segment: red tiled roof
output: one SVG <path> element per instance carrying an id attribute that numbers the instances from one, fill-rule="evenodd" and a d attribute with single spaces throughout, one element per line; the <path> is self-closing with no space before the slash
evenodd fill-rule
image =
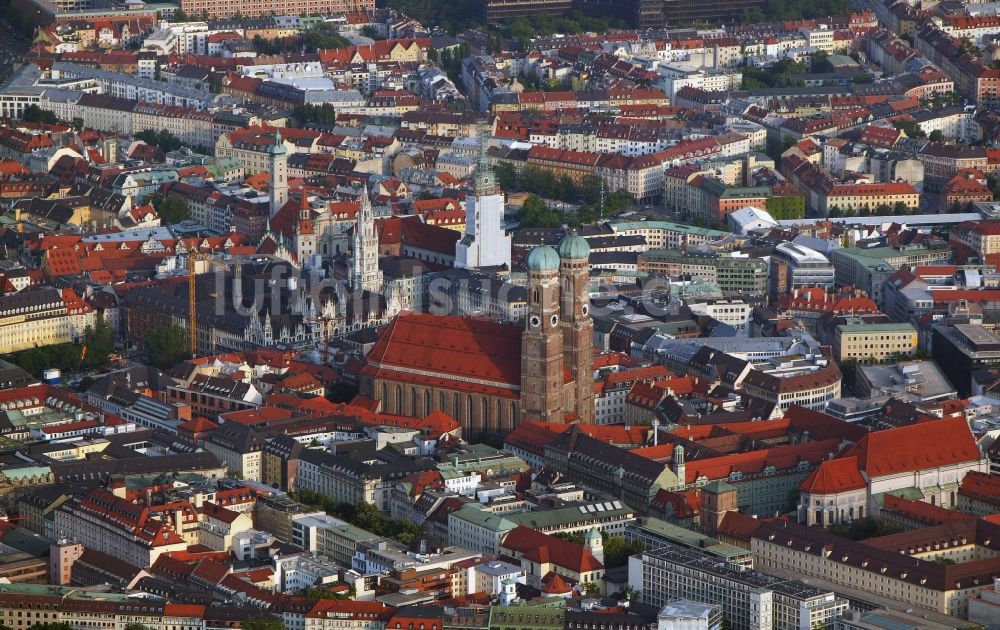
<path id="1" fill-rule="evenodd" d="M 541 564 L 550 564 L 579 573 L 583 573 L 602 569 L 603 565 L 586 547 L 563 540 L 524 526 L 518 526 L 512 530 L 504 537 L 502 547 L 519 553 L 529 560 Z"/>
<path id="2" fill-rule="evenodd" d="M 1000 475 L 992 475 L 974 471 L 970 471 L 963 479 L 958 493 L 970 498 L 995 504 L 1000 504 Z"/>
<path id="3" fill-rule="evenodd" d="M 543 580 L 543 585 L 542 592 L 543 592 L 549 595 L 559 595 L 572 592 L 572 588 L 558 573 L 550 572 L 552 573 Z"/>
<path id="4" fill-rule="evenodd" d="M 693 483 L 702 477 L 711 480 L 728 478 L 731 473 L 740 472 L 744 474 L 760 472 L 771 465 L 778 470 L 795 467 L 802 460 L 816 465 L 838 450 L 840 439 L 832 439 L 780 446 L 742 453 L 738 453 L 687 462 L 685 470 L 687 483 Z"/>
<path id="5" fill-rule="evenodd" d="M 368 354 L 365 371 L 369 373 L 382 371 L 411 372 L 417 371 L 450 377 L 483 381 L 491 386 L 508 389 L 513 394 L 520 388 L 521 350 L 521 327 L 514 325 L 497 323 L 481 319 L 453 316 L 438 316 L 420 313 L 402 312 L 381 333 L 379 340 Z"/>
<path id="6" fill-rule="evenodd" d="M 867 487 L 867 483 L 857 468 L 857 457 L 845 457 L 822 462 L 801 484 L 800 489 L 807 492 L 818 494 L 831 494 L 859 489 Z"/>
<path id="7" fill-rule="evenodd" d="M 979 460 L 981 455 L 966 419 L 960 418 L 938 420 L 872 432 L 860 440 L 847 454 L 857 456 L 858 468 L 867 474 L 868 479 L 895 474 Z"/>

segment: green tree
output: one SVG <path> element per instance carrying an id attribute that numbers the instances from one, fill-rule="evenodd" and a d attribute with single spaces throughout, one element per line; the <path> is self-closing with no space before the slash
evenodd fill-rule
<path id="1" fill-rule="evenodd" d="M 328 390 L 327 397 L 331 402 L 339 403 L 348 402 L 357 395 L 359 391 L 357 386 L 346 381 L 339 380 L 330 384 L 327 389 Z"/>
<path id="2" fill-rule="evenodd" d="M 614 568 L 627 565 L 629 556 L 644 552 L 644 546 L 641 540 L 637 540 L 633 543 L 628 542 L 623 536 L 610 536 L 603 541 L 604 561 L 605 568 Z"/>
<path id="3" fill-rule="evenodd" d="M 101 313 L 98 313 L 93 326 L 86 326 L 84 333 L 84 343 L 87 348 L 87 353 L 84 359 L 84 366 L 90 368 L 100 367 L 107 364 L 109 355 L 114 351 L 115 334 Z"/>
<path id="4" fill-rule="evenodd" d="M 923 138 L 927 136 L 914 119 L 901 119 L 893 122 L 893 125 L 896 129 L 901 130 L 910 138 Z"/>
<path id="5" fill-rule="evenodd" d="M 504 191 L 513 191 L 518 189 L 519 176 L 513 165 L 507 162 L 498 162 L 493 169 L 498 184 Z"/>
<path id="6" fill-rule="evenodd" d="M 928 136 L 928 141 L 935 142 L 939 143 L 944 141 L 944 136 L 942 130 L 933 130 Z"/>
<path id="7" fill-rule="evenodd" d="M 181 222 L 190 219 L 192 215 L 188 202 L 183 198 L 177 195 L 169 194 L 165 199 L 157 195 L 151 195 L 145 200 L 152 204 L 160 216 L 161 220 L 164 225 L 173 225 Z"/>
<path id="8" fill-rule="evenodd" d="M 869 517 L 855 518 L 849 525 L 843 524 L 835 524 L 827 528 L 829 532 L 835 535 L 853 540 L 860 541 L 902 532 L 904 530 L 901 526 Z"/>
<path id="9" fill-rule="evenodd" d="M 758 7 L 753 7 L 748 9 L 743 10 L 740 15 L 740 22 L 744 24 L 760 24 L 768 21 L 762 10 Z"/>
<path id="10" fill-rule="evenodd" d="M 245 618 L 241 623 L 241 630 L 285 630 L 284 623 L 279 619 L 275 617 L 254 616 Z"/>
<path id="11" fill-rule="evenodd" d="M 599 203 L 603 184 L 601 178 L 595 174 L 587 174 L 582 176 L 576 185 L 580 201 L 590 204 L 594 204 Z"/>
<path id="12" fill-rule="evenodd" d="M 55 124 L 59 122 L 58 118 L 52 111 L 41 109 L 38 105 L 32 104 L 23 109 L 22 120 L 28 122 L 32 122 L 50 124 Z"/>
<path id="13" fill-rule="evenodd" d="M 385 517 L 382 513 L 374 504 L 363 502 L 358 505 L 352 524 L 372 533 L 380 535 L 384 534 L 384 527 Z"/>
<path id="14" fill-rule="evenodd" d="M 165 152 L 170 152 L 182 148 L 183 142 L 168 130 L 157 130 L 147 129 L 134 134 L 134 137 L 152 146 L 155 146 Z"/>
<path id="15" fill-rule="evenodd" d="M 186 358 L 188 335 L 185 329 L 175 324 L 164 326 L 154 327 L 145 333 L 145 345 L 149 362 L 161 369 L 165 370 L 171 368 Z"/>
<path id="16" fill-rule="evenodd" d="M 824 73 L 830 71 L 829 59 L 829 55 L 827 52 L 820 50 L 813 54 L 810 63 L 809 71 L 812 73 Z"/>
<path id="17" fill-rule="evenodd" d="M 544 227 L 548 228 L 559 227 L 564 222 L 561 214 L 548 206 L 541 198 L 536 195 L 530 195 L 525 201 L 520 210 L 518 215 L 518 219 L 522 227 Z"/>
<path id="18" fill-rule="evenodd" d="M 619 189 L 605 198 L 603 209 L 604 216 L 610 216 L 628 209 L 634 205 L 635 201 L 634 196 L 630 193 L 622 189 Z"/>

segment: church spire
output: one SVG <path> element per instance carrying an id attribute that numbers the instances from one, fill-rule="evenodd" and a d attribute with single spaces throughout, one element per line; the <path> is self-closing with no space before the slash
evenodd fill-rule
<path id="1" fill-rule="evenodd" d="M 502 267 L 511 268 L 511 236 L 507 233 L 505 223 L 505 202 L 503 193 L 497 185 L 496 178 L 488 159 L 487 151 L 491 130 L 488 124 L 484 123 L 478 126 L 479 154 L 471 192 L 466 198 L 466 226 L 464 235 L 456 245 L 455 266 L 459 268 Z"/>
<path id="2" fill-rule="evenodd" d="M 498 194 L 499 190 L 496 181 L 495 173 L 489 163 L 488 156 L 488 148 L 490 133 L 490 128 L 488 123 L 482 123 L 478 125 L 478 152 L 476 169 L 473 179 L 473 190 L 477 196 L 482 196 Z"/>
<path id="3" fill-rule="evenodd" d="M 378 237 L 375 229 L 373 210 L 366 186 L 364 186 L 360 198 L 360 204 L 355 223 L 352 247 L 351 272 L 351 285 L 353 290 L 365 290 L 377 293 L 382 291 L 383 278 L 378 263 Z"/>

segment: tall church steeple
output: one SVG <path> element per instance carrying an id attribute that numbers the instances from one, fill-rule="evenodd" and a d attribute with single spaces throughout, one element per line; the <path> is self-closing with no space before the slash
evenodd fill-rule
<path id="1" fill-rule="evenodd" d="M 511 263 L 511 236 L 507 234 L 504 222 L 505 201 L 503 191 L 498 187 L 495 174 L 489 164 L 487 152 L 487 146 L 490 132 L 488 126 L 482 125 L 479 131 L 480 138 L 479 155 L 472 185 L 466 198 L 466 224 L 465 233 L 456 246 L 455 266 L 461 268 L 471 268 L 506 265 L 509 270 Z"/>
<path id="2" fill-rule="evenodd" d="M 310 257 L 316 253 L 316 239 L 312 215 L 312 211 L 307 194 L 304 189 L 301 194 L 299 206 L 299 217 L 296 235 L 296 256 L 300 265 L 303 267 L 308 266 Z"/>
<path id="3" fill-rule="evenodd" d="M 589 273 L 589 244 L 574 231 L 560 241 L 557 249 L 560 259 L 560 303 L 561 329 L 565 367 L 571 375 L 575 392 L 572 397 L 580 423 L 590 423 L 594 422 L 593 349 L 593 322 L 590 314 Z"/>
<path id="4" fill-rule="evenodd" d="M 279 131 L 275 130 L 275 143 L 269 147 L 270 185 L 270 216 L 272 217 L 284 206 L 288 199 L 288 155 Z"/>
<path id="5" fill-rule="evenodd" d="M 352 290 L 365 290 L 377 293 L 381 292 L 383 287 L 383 278 L 378 262 L 378 237 L 375 229 L 373 212 L 367 189 L 364 189 L 361 195 L 359 210 L 357 214 L 353 237 L 351 266 L 350 273 Z"/>
<path id="6" fill-rule="evenodd" d="M 533 249 L 527 258 L 528 274 L 528 304 L 522 341 L 521 392 L 521 417 L 526 420 L 535 419 L 552 422 L 564 422 L 564 391 L 565 387 L 563 345 L 563 337 L 560 327 L 559 255 L 551 246 L 541 246 Z"/>

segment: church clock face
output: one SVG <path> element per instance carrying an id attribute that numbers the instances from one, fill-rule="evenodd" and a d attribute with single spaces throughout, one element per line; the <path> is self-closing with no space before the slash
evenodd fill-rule
<path id="1" fill-rule="evenodd" d="M 536 328 L 540 326 L 541 321 L 539 317 L 534 315 L 529 318 L 529 324 L 532 328 Z"/>
<path id="2" fill-rule="evenodd" d="M 550 319 L 550 323 L 553 327 L 557 325 L 559 320 L 557 315 L 553 314 Z"/>

